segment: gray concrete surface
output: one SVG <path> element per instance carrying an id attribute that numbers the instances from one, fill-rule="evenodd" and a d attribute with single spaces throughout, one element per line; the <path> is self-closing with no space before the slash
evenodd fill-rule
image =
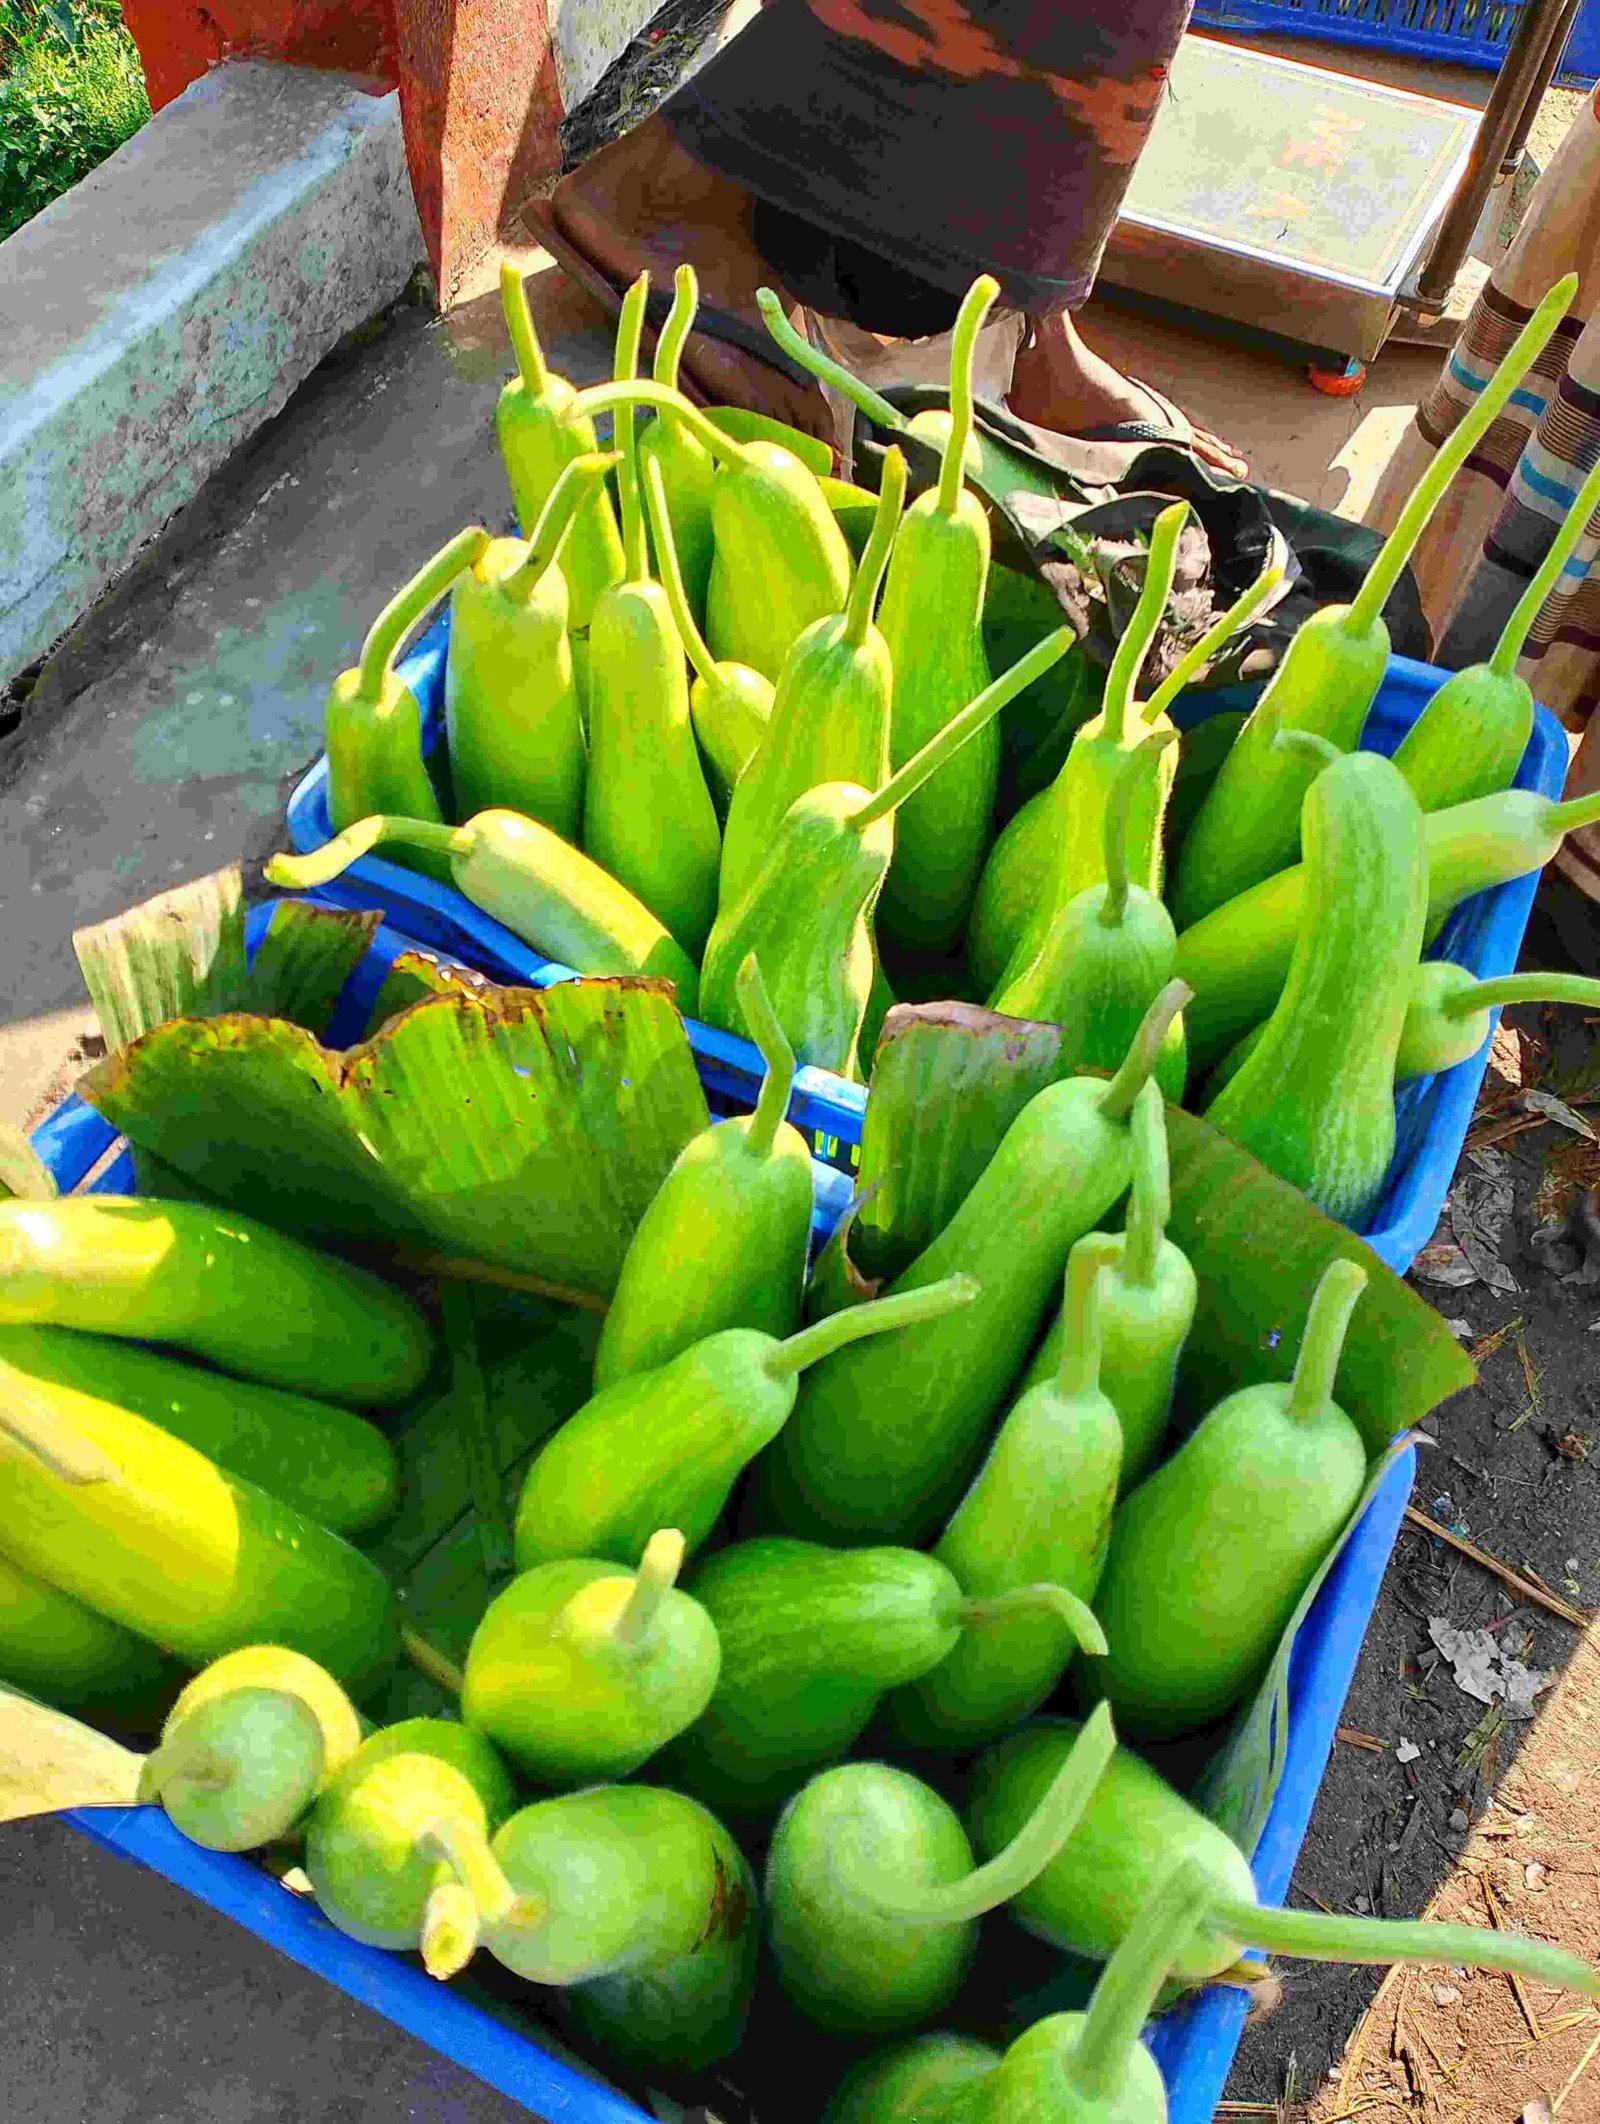
<path id="1" fill-rule="evenodd" d="M 374 98 L 345 77 L 247 59 L 226 64 L 190 86 L 94 173 L 0 245 L 0 682 L 45 652 L 233 451 L 281 406 L 342 335 L 399 295 L 424 253 L 407 177 L 396 94 Z"/>

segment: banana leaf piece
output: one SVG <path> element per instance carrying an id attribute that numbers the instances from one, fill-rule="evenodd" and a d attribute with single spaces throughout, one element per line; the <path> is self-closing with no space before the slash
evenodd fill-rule
<path id="1" fill-rule="evenodd" d="M 143 1758 L 79 1721 L 5 1685 L 0 1685 L 0 1823 L 85 1806 L 134 1805 Z"/>
<path id="2" fill-rule="evenodd" d="M 482 995 L 495 985 L 486 976 L 421 950 L 410 950 L 396 955 L 374 1002 L 363 1037 L 370 1039 L 390 1018 L 430 996 L 464 992 Z"/>
<path id="3" fill-rule="evenodd" d="M 33 1147 L 25 1132 L 0 1119 L 0 1199 L 13 1198 L 44 1200 L 53 1199 L 58 1191 L 54 1177 Z"/>
<path id="4" fill-rule="evenodd" d="M 74 931 L 72 940 L 88 993 L 97 1013 L 108 1050 L 114 1053 L 154 1027 L 181 1015 L 209 1016 L 248 1007 L 244 907 L 240 869 L 234 866 L 167 891 L 100 924 Z"/>
<path id="5" fill-rule="evenodd" d="M 255 1014 L 286 1019 L 321 1037 L 325 1032 L 345 986 L 364 957 L 382 920 L 381 912 L 337 909 L 299 900 L 278 901 L 248 971 L 245 1007 Z"/>
<path id="6" fill-rule="evenodd" d="M 337 1055 L 289 1022 L 238 1014 L 164 1024 L 96 1066 L 80 1084 L 79 1093 L 135 1145 L 194 1180 L 208 1195 L 330 1246 L 400 1250 L 431 1269 L 469 1262 L 556 1294 L 598 1304 L 610 1295 L 632 1230 L 680 1149 L 709 1119 L 691 1053 L 668 983 L 597 979 L 537 992 L 512 988 L 432 997 L 393 1019 L 362 1045 Z"/>

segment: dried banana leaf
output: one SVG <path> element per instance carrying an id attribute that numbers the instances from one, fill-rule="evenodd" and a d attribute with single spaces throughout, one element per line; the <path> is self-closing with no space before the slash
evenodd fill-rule
<path id="1" fill-rule="evenodd" d="M 0 1684 L 0 1821 L 10 1821 L 77 1807 L 135 1804 L 143 1759 L 80 1721 Z"/>
<path id="2" fill-rule="evenodd" d="M 73 932 L 73 946 L 108 1049 L 115 1052 L 154 1027 L 181 1016 L 211 1016 L 248 1006 L 245 918 L 240 870 L 235 865 L 157 896 L 105 922 Z"/>
<path id="3" fill-rule="evenodd" d="M 0 1121 L 0 1199 L 13 1198 L 48 1201 L 58 1193 L 55 1179 L 23 1131 L 4 1121 Z"/>

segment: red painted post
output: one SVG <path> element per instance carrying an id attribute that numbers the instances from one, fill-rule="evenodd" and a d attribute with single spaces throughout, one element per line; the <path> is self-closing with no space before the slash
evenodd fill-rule
<path id="1" fill-rule="evenodd" d="M 398 83 L 393 0 L 123 0 L 124 21 L 140 52 L 152 109 L 162 108 L 225 56 L 266 56 L 289 63 L 349 72 L 368 80 L 376 93 L 385 93 Z"/>

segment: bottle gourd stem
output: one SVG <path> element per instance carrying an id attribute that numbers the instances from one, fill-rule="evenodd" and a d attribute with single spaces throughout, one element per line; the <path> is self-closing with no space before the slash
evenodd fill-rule
<path id="1" fill-rule="evenodd" d="M 845 644 L 858 648 L 865 640 L 903 510 L 907 482 L 905 458 L 896 446 L 886 452 L 882 466 L 880 489 L 874 520 L 851 585 L 844 612 L 842 635 Z"/>
<path id="2" fill-rule="evenodd" d="M 1095 1391 L 1099 1385 L 1103 1344 L 1100 1298 L 1100 1274 L 1115 1261 L 1118 1250 L 1114 1239 L 1096 1233 L 1079 1241 L 1071 1250 L 1065 1272 L 1062 1307 L 1062 1341 L 1056 1377 L 1057 1393 L 1064 1399 L 1075 1399 Z M 1135 1109 L 1136 1117 L 1143 1103 L 1143 1093 Z"/>
<path id="3" fill-rule="evenodd" d="M 1143 709 L 1143 720 L 1153 722 L 1168 711 L 1178 696 L 1243 626 L 1249 622 L 1284 579 L 1282 566 L 1268 566 L 1186 653 L 1172 673 L 1164 679 Z"/>
<path id="4" fill-rule="evenodd" d="M 737 462 L 747 457 L 747 448 L 715 425 L 680 392 L 651 380 L 614 381 L 578 391 L 561 416 L 563 425 L 572 425 L 576 420 L 629 407 L 646 406 L 674 417 L 717 458 Z"/>
<path id="5" fill-rule="evenodd" d="M 622 454 L 619 473 L 625 582 L 636 583 L 646 579 L 648 572 L 639 482 L 634 405 L 623 401 L 614 410 L 614 438 Z M 613 381 L 620 386 L 632 384 L 636 376 L 649 283 L 648 272 L 641 272 L 628 290 L 622 304 L 615 346 Z"/>
<path id="6" fill-rule="evenodd" d="M 1066 1626 L 1077 1648 L 1095 1657 L 1105 1657 L 1108 1647 L 1103 1628 L 1087 1602 L 1065 1588 L 1050 1582 L 1038 1582 L 1007 1589 L 1004 1593 L 966 1599 L 959 1605 L 958 1618 L 963 1628 L 976 1628 L 1017 1618 L 1053 1617 Z"/>
<path id="7" fill-rule="evenodd" d="M 1037 643 L 952 718 L 869 799 L 848 817 L 848 825 L 859 833 L 906 801 L 972 736 L 1077 644 L 1074 628 L 1065 625 Z"/>
<path id="8" fill-rule="evenodd" d="M 1503 1971 L 1572 1990 L 1592 1999 L 1600 1999 L 1600 1971 L 1566 1950 L 1510 1933 L 1434 1921 L 1412 1922 L 1330 1916 L 1221 1898 L 1209 1902 L 1207 1924 L 1267 1952 L 1305 1959 L 1391 1964 L 1398 1963 L 1456 1965 Z"/>
<path id="9" fill-rule="evenodd" d="M 453 1880 L 441 1880 L 430 1895 L 425 1913 L 420 1944 L 423 1963 L 431 1975 L 445 1980 L 466 1966 L 477 1946 L 481 1922 L 500 1923 L 512 1914 L 519 1900 L 477 1825 L 460 1816 L 444 1818 L 430 1825 L 417 1838 L 417 1851 L 449 1867 Z"/>
<path id="10" fill-rule="evenodd" d="M 501 589 L 525 605 L 560 554 L 578 512 L 621 460 L 619 451 L 587 453 L 565 464 L 541 511 L 528 542 L 526 558 L 501 580 Z"/>
<path id="11" fill-rule="evenodd" d="M 1131 1113 L 1132 1174 L 1120 1268 L 1128 1284 L 1147 1287 L 1153 1283 L 1170 1213 L 1170 1158 L 1166 1125 L 1165 1102 L 1159 1087 L 1152 1081 L 1142 1089 Z"/>
<path id="12" fill-rule="evenodd" d="M 1508 619 L 1489 661 L 1489 669 L 1499 678 L 1512 678 L 1528 635 L 1600 504 L 1600 460 L 1586 476 L 1549 550 Z"/>
<path id="13" fill-rule="evenodd" d="M 1287 1411 L 1291 1419 L 1305 1420 L 1329 1405 L 1351 1315 L 1368 1281 L 1367 1272 L 1356 1262 L 1338 1259 L 1327 1268 L 1313 1295 L 1292 1379 Z"/>
<path id="14" fill-rule="evenodd" d="M 820 381 L 832 387 L 877 426 L 892 433 L 900 433 L 908 426 L 904 416 L 888 401 L 841 364 L 821 352 L 792 326 L 775 291 L 764 287 L 757 290 L 757 302 L 771 338 L 794 362 Z"/>
<path id="15" fill-rule="evenodd" d="M 402 1623 L 399 1634 L 401 1650 L 408 1663 L 452 1698 L 459 1700 L 464 1684 L 464 1678 L 460 1669 L 411 1626 Z"/>
<path id="16" fill-rule="evenodd" d="M 1178 541 L 1189 514 L 1188 504 L 1179 502 L 1160 512 L 1152 528 L 1142 589 L 1134 611 L 1118 642 L 1107 677 L 1102 706 L 1103 729 L 1116 745 L 1124 744 L 1130 704 L 1135 686 L 1165 610 L 1174 575 Z"/>
<path id="17" fill-rule="evenodd" d="M 653 380 L 671 389 L 678 389 L 682 350 L 693 325 L 698 306 L 698 281 L 693 265 L 685 262 L 678 266 L 674 278 L 674 298 L 668 317 L 658 337 L 652 368 Z"/>
<path id="18" fill-rule="evenodd" d="M 531 398 L 541 401 L 547 397 L 549 386 L 549 372 L 532 319 L 523 275 L 510 263 L 501 263 L 499 278 L 502 309 L 519 374 Z"/>
<path id="19" fill-rule="evenodd" d="M 957 511 L 963 487 L 965 454 L 973 425 L 973 391 L 972 380 L 976 342 L 990 307 L 1000 292 L 997 280 L 984 274 L 974 281 L 962 302 L 952 334 L 949 391 L 950 428 L 944 444 L 936 501 L 939 512 L 952 517 Z"/>
<path id="20" fill-rule="evenodd" d="M 1097 1982 L 1073 2048 L 1063 2063 L 1073 2085 L 1110 2105 L 1126 2084 L 1129 2060 L 1172 1966 L 1185 1950 L 1207 1914 L 1206 1888 L 1197 1866 L 1180 1860 L 1147 1897 Z"/>
<path id="21" fill-rule="evenodd" d="M 628 1601 L 614 1625 L 615 1642 L 631 1650 L 643 1644 L 667 1593 L 674 1587 L 684 1561 L 686 1537 L 677 1529 L 661 1529 L 652 1536 L 643 1553 Z"/>
<path id="22" fill-rule="evenodd" d="M 763 1159 L 771 1154 L 779 1127 L 786 1115 L 796 1069 L 795 1054 L 773 1008 L 754 953 L 746 956 L 736 976 L 735 989 L 745 1021 L 766 1067 L 755 1108 L 745 1138 L 746 1150 Z"/>
<path id="23" fill-rule="evenodd" d="M 875 1906 L 878 1910 L 908 1923 L 941 1926 L 967 1923 L 1020 1893 L 1052 1862 L 1076 1827 L 1116 1749 L 1109 1707 L 1100 1705 L 1085 1725 L 1064 1764 L 1028 1821 L 994 1858 L 956 1881 L 937 1884 L 902 1884 L 886 1874 L 873 1874 L 870 1852 L 850 1852 L 849 1865 L 839 1876 L 840 1892 Z"/>
<path id="24" fill-rule="evenodd" d="M 489 533 L 474 525 L 459 532 L 402 587 L 377 616 L 365 637 L 358 665 L 360 696 L 374 703 L 382 698 L 384 685 L 402 643 L 430 607 L 444 595 L 456 578 L 477 563 L 490 543 Z"/>
<path id="25" fill-rule="evenodd" d="M 359 820 L 319 848 L 303 855 L 275 855 L 265 864 L 263 874 L 267 881 L 284 889 L 299 890 L 326 883 L 376 847 L 391 842 L 453 856 L 469 856 L 477 842 L 472 826 L 452 827 L 442 823 L 389 815 L 375 815 Z"/>
<path id="26" fill-rule="evenodd" d="M 645 506 L 656 554 L 659 579 L 668 603 L 669 612 L 695 676 L 713 688 L 719 683 L 718 666 L 694 618 L 684 585 L 663 474 L 655 457 L 647 457 L 641 468 Z"/>
<path id="27" fill-rule="evenodd" d="M 1551 971 L 1508 975 L 1478 982 L 1444 1000 L 1439 1007 L 1447 1016 L 1468 1016 L 1477 1011 L 1505 1007 L 1523 1003 L 1556 1003 L 1600 1008 L 1600 979 Z"/>
<path id="28" fill-rule="evenodd" d="M 164 1741 L 147 1757 L 141 1769 L 137 1796 L 144 1803 L 157 1802 L 168 1785 L 179 1778 L 200 1789 L 215 1792 L 225 1790 L 233 1780 L 234 1768 L 217 1755 L 213 1746 L 186 1734 L 181 1726 L 170 1739 Z"/>
<path id="29" fill-rule="evenodd" d="M 1175 978 L 1164 986 L 1151 1003 L 1119 1068 L 1106 1086 L 1099 1102 L 1101 1114 L 1110 1121 L 1128 1117 L 1146 1082 L 1150 1079 L 1160 1056 L 1161 1048 L 1172 1022 L 1193 997 L 1194 992 L 1184 980 Z"/>
<path id="30" fill-rule="evenodd" d="M 1345 633 L 1359 638 L 1379 622 L 1384 608 L 1423 531 L 1458 469 L 1501 413 L 1517 386 L 1555 331 L 1578 289 L 1578 276 L 1569 273 L 1551 289 L 1529 319 L 1472 406 L 1437 451 L 1405 503 L 1396 522 L 1339 626 Z"/>
<path id="31" fill-rule="evenodd" d="M 1546 829 L 1552 836 L 1563 837 L 1587 825 L 1600 823 L 1600 790 L 1578 797 L 1552 802 L 1545 816 Z"/>
<path id="32" fill-rule="evenodd" d="M 1127 756 L 1116 774 L 1103 817 L 1103 853 L 1106 887 L 1098 918 L 1101 925 L 1111 928 L 1120 927 L 1126 913 L 1130 882 L 1127 858 L 1128 828 L 1134 794 L 1141 777 L 1166 747 L 1177 742 L 1177 731 L 1168 729 L 1140 742 Z"/>
<path id="33" fill-rule="evenodd" d="M 976 1278 L 958 1273 L 924 1287 L 892 1295 L 867 1305 L 847 1308 L 805 1327 L 778 1344 L 763 1360 L 769 1376 L 779 1378 L 804 1369 L 850 1343 L 878 1333 L 927 1322 L 974 1301 L 981 1288 Z"/>

